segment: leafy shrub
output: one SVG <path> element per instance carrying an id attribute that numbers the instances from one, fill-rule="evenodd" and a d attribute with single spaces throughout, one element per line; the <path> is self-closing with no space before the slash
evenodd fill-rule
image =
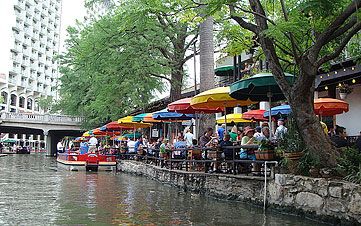
<path id="1" fill-rule="evenodd" d="M 344 179 L 348 181 L 361 184 L 361 154 L 357 149 L 353 148 L 346 148 L 342 151 L 341 155 L 338 160 L 338 164 L 337 169 L 338 173 L 339 173 L 344 176 Z"/>

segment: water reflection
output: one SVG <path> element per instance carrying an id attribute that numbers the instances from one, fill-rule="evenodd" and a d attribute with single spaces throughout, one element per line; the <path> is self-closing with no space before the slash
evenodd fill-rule
<path id="1" fill-rule="evenodd" d="M 116 174 L 103 172 L 95 173 L 73 172 L 57 169 L 54 159 L 32 154 L 33 155 L 17 155 L 0 158 L 0 225 L 7 225 L 107 225 L 191 225 L 316 225 L 316 223 L 294 217 L 276 214 L 263 215 L 262 209 L 236 202 L 223 201 L 187 192 L 144 178 L 121 173 Z"/>

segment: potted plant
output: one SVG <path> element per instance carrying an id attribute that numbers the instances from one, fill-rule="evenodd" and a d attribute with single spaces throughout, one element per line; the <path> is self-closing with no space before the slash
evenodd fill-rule
<path id="1" fill-rule="evenodd" d="M 263 139 L 259 142 L 259 146 L 257 151 L 255 151 L 256 159 L 259 160 L 274 160 L 275 158 L 275 150 L 274 152 L 275 147 L 274 146 L 269 139 Z"/>
<path id="2" fill-rule="evenodd" d="M 352 92 L 352 88 L 347 84 L 343 83 L 340 83 L 337 87 L 341 99 L 345 99 L 349 93 L 350 94 Z"/>
<path id="3" fill-rule="evenodd" d="M 302 157 L 304 155 L 305 145 L 298 130 L 296 123 L 294 118 L 290 115 L 288 118 L 287 125 L 287 133 L 285 133 L 283 139 L 278 141 L 278 148 L 279 150 L 283 150 L 283 155 L 284 159 L 282 162 L 286 163 L 287 167 L 290 172 L 294 173 L 298 172 L 298 169 L 299 161 Z"/>

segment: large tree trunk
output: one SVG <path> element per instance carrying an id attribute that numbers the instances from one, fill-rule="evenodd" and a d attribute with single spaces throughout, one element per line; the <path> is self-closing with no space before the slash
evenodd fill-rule
<path id="1" fill-rule="evenodd" d="M 200 26 L 200 91 L 202 92 L 214 88 L 214 56 L 213 33 L 213 17 L 208 17 Z M 199 124 L 200 122 L 199 128 L 199 132 L 196 136 L 202 136 L 207 127 L 213 127 L 215 118 L 213 114 L 204 114 L 200 115 Z"/>
<path id="2" fill-rule="evenodd" d="M 177 100 L 181 98 L 181 94 L 183 81 L 183 74 L 184 76 L 183 70 L 183 66 L 179 67 L 172 69 L 171 75 L 171 79 L 170 86 L 171 84 L 170 93 L 170 101 L 172 102 Z"/>
<path id="3" fill-rule="evenodd" d="M 292 107 L 294 116 L 299 130 L 305 144 L 309 151 L 315 155 L 312 156 L 319 156 L 320 160 L 320 167 L 327 167 L 334 166 L 337 164 L 336 160 L 337 152 L 335 148 L 326 134 L 325 134 L 317 117 L 314 113 L 313 102 L 313 90 L 312 92 L 306 93 L 302 95 L 293 92 L 290 96 L 289 101 L 291 107 Z"/>

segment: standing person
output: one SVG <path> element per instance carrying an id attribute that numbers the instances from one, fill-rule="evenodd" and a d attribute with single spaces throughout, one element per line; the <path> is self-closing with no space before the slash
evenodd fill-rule
<path id="1" fill-rule="evenodd" d="M 98 141 L 97 138 L 96 139 L 94 135 L 92 135 L 92 136 L 89 140 L 89 153 L 95 153 L 97 150 Z"/>
<path id="2" fill-rule="evenodd" d="M 59 153 L 63 153 L 64 151 L 64 147 L 61 139 L 57 144 L 57 152 Z"/>
<path id="3" fill-rule="evenodd" d="M 284 119 L 281 118 L 277 120 L 279 121 L 277 122 L 278 126 L 276 130 L 275 135 L 276 140 L 279 140 L 284 138 L 284 134 L 288 133 L 287 132 L 287 127 L 284 126 Z"/>
<path id="4" fill-rule="evenodd" d="M 223 139 L 225 131 L 226 125 L 224 124 L 222 124 L 221 127 L 219 127 L 217 131 L 219 139 L 220 142 L 224 140 Z"/>
<path id="5" fill-rule="evenodd" d="M 186 127 L 188 128 L 185 129 L 184 138 L 186 142 L 187 147 L 191 147 L 192 146 L 192 142 L 194 138 L 194 135 L 191 133 L 190 128 Z"/>
<path id="6" fill-rule="evenodd" d="M 80 146 L 80 152 L 78 153 L 83 154 L 89 153 L 88 152 L 89 146 L 87 142 L 83 141 L 81 141 Z"/>

